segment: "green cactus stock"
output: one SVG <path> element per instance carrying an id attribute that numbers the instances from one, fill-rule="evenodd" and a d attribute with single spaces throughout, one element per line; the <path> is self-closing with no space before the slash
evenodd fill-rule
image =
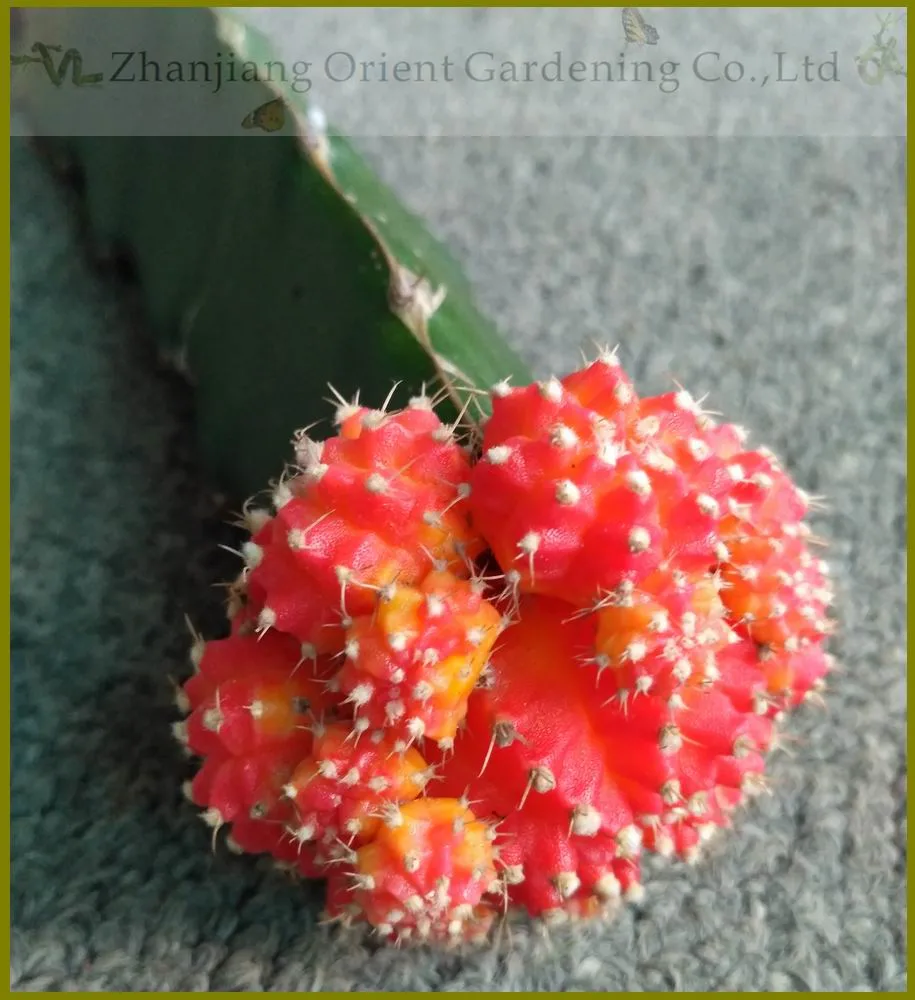
<path id="1" fill-rule="evenodd" d="M 474 391 L 506 377 L 529 381 L 527 369 L 476 304 L 468 280 L 448 252 L 378 176 L 353 145 L 284 83 L 261 80 L 243 87 L 249 113 L 233 135 L 62 135 L 60 126 L 44 135 L 43 146 L 82 173 L 88 228 L 97 247 L 126 249 L 139 277 L 147 324 L 162 353 L 193 382 L 201 459 L 213 482 L 236 502 L 264 488 L 288 458 L 293 430 L 327 419 L 329 387 L 374 406 L 386 399 L 396 408 L 425 386 L 440 393 L 442 415 L 451 417 L 480 405 Z M 265 66 L 274 56 L 266 39 L 222 8 L 121 11 L 149 49 L 175 47 L 199 53 L 232 47 L 236 58 Z M 46 38 L 86 38 L 110 25 L 110 10 L 23 10 L 19 49 Z M 59 90 L 33 74 L 25 91 L 25 111 L 40 136 Z"/>

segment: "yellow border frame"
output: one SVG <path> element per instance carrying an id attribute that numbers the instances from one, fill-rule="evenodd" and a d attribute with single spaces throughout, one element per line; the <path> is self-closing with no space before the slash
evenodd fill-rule
<path id="1" fill-rule="evenodd" d="M 7 279 L 4 285 L 4 296 L 8 305 L 4 316 L 3 366 L 6 373 L 4 392 L 7 404 L 7 431 L 2 440 L 2 449 L 6 468 L 11 475 L 10 454 L 10 294 L 9 290 L 10 266 L 10 148 L 7 142 L 1 159 L 5 194 L 3 201 L 3 227 L 7 236 L 3 243 L 3 262 Z M 5 606 L 9 608 L 11 582 L 10 557 L 10 479 L 8 474 L 2 483 L 5 524 L 2 541 L 4 556 L 3 591 Z M 152 2 L 128 4 L 105 0 L 93 3 L 64 3 L 58 2 L 20 3 L 8 9 L 36 7 L 119 7 L 128 6 L 151 7 L 197 7 L 201 5 L 178 2 Z M 10 687 L 10 618 L 7 614 L 2 621 L 6 641 L 3 654 L 6 682 L 0 699 L 9 719 L 11 712 Z M 10 789 L 8 780 L 2 783 L 6 821 L 1 827 L 5 856 L 10 859 Z M 10 863 L 4 866 L 4 894 L 3 905 L 7 926 L 11 929 L 10 896 Z M 3 111 L 8 136 L 10 132 L 10 78 L 3 73 Z M 2 31 L 2 53 L 5 61 L 11 50 L 10 27 L 9 19 L 5 19 Z M 10 955 L 10 936 L 5 934 L 2 943 L 2 951 L 8 968 Z M 2 753 L 8 776 L 10 772 L 10 747 L 7 741 Z M 908 156 L 908 107 L 909 85 L 906 77 L 907 108 L 905 145 Z M 910 799 L 907 803 L 907 817 L 910 824 L 915 810 Z M 906 388 L 910 383 L 909 356 L 906 351 Z M 911 752 L 912 730 L 907 726 L 907 753 Z M 509 3 L 496 3 L 489 6 L 505 7 L 528 6 Z M 407 7 L 419 5 L 392 2 L 387 6 Z M 913 497 L 912 486 L 907 484 L 907 502 Z M 910 884 L 907 889 L 907 900 L 915 895 Z M 911 253 L 912 241 L 909 233 L 906 250 Z M 907 177 L 907 195 L 911 190 L 911 179 Z M 233 7 L 233 4 L 213 4 L 218 7 Z M 907 459 L 911 452 L 911 445 L 907 440 Z M 424 994 L 399 993 L 404 996 L 419 996 Z M 338 4 L 337 6 L 364 6 L 353 4 Z M 606 6 L 595 4 L 584 4 L 581 6 Z M 297 6 L 320 6 L 315 3 Z M 381 997 L 388 993 L 369 994 Z M 907 539 L 907 556 L 911 553 Z M 911 684 L 907 684 L 907 692 L 911 693 Z M 292 993 L 280 993 L 285 996 L 297 995 Z M 907 580 L 907 595 L 911 593 Z M 436 4 L 434 6 L 461 6 Z M 529 5 L 547 7 L 556 5 Z M 231 993 L 217 994 L 229 997 Z M 907 930 L 907 947 L 910 938 Z M 588 996 L 600 996 L 589 992 Z"/>
<path id="2" fill-rule="evenodd" d="M 7 301 L 7 308 L 4 314 L 5 335 L 3 341 L 4 394 L 6 399 L 7 430 L 2 439 L 4 466 L 11 475 L 10 440 L 11 436 L 10 419 L 11 396 L 10 383 L 10 286 L 9 279 L 11 270 L 9 229 L 10 215 L 10 151 L 7 143 L 2 160 L 2 171 L 5 194 L 3 200 L 3 229 L 7 236 L 3 243 L 3 263 L 7 279 L 4 284 L 4 295 Z M 2 825 L 4 856 L 10 860 L 4 867 L 4 906 L 7 926 L 12 930 L 10 909 L 11 869 L 10 817 L 11 813 L 10 790 L 11 752 L 8 740 L 3 749 L 6 778 L 3 783 L 3 801 L 6 820 Z M 4 605 L 10 609 L 11 570 L 10 565 L 10 516 L 11 510 L 10 475 L 5 475 L 3 481 L 4 530 L 2 539 L 4 572 L 2 585 Z M 10 672 L 10 655 L 11 621 L 9 613 L 3 617 L 4 646 L 3 662 L 5 666 L 4 676 L 6 681 L 2 696 L 7 718 L 11 715 Z M 7 135 L 10 131 L 10 78 L 4 73 L 2 103 Z M 4 19 L 2 31 L 2 49 L 4 60 L 8 57 L 11 45 L 9 19 Z M 10 934 L 3 934 L 2 948 L 5 964 L 9 968 Z"/>

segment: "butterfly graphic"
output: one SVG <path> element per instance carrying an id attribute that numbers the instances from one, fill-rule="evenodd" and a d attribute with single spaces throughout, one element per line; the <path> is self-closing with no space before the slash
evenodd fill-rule
<path id="1" fill-rule="evenodd" d="M 646 22 L 637 8 L 624 7 L 622 11 L 622 23 L 627 43 L 655 45 L 660 40 L 656 28 Z"/>
<path id="2" fill-rule="evenodd" d="M 285 108 L 282 99 L 274 99 L 261 105 L 247 115 L 240 124 L 245 129 L 258 128 L 266 132 L 276 132 L 285 125 Z"/>

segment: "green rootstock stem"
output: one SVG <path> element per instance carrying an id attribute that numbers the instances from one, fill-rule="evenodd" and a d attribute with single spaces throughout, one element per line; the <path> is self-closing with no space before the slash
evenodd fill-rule
<path id="1" fill-rule="evenodd" d="M 468 415 L 482 411 L 482 398 L 471 392 L 508 377 L 527 382 L 531 376 L 475 304 L 466 278 L 448 253 L 390 191 L 344 137 L 318 123 L 319 115 L 282 83 L 252 82 L 241 88 L 251 109 L 279 99 L 284 127 L 273 132 L 237 125 L 238 134 L 149 136 L 123 134 L 64 136 L 59 124 L 59 90 L 40 77 L 40 67 L 31 66 L 25 106 L 36 132 L 54 137 L 47 145 L 82 175 L 90 232 L 102 250 L 126 253 L 136 266 L 149 325 L 161 352 L 194 383 L 201 456 L 211 478 L 237 502 L 263 489 L 291 457 L 290 439 L 294 430 L 314 423 L 327 432 L 329 384 L 348 399 L 359 392 L 362 403 L 378 407 L 398 382 L 389 405 L 399 407 L 425 386 L 432 392 L 443 387 L 442 417 L 451 419 L 468 403 Z M 126 29 L 150 52 L 184 52 L 186 62 L 230 46 L 238 62 L 249 60 L 265 66 L 274 56 L 266 40 L 223 10 L 28 10 L 17 47 L 45 37 L 66 38 L 68 47 L 107 34 L 116 48 Z M 173 88 L 185 102 L 195 90 L 186 86 Z"/>

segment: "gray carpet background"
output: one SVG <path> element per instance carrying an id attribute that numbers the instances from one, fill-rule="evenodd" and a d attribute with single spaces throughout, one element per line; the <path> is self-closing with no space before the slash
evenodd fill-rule
<path id="1" fill-rule="evenodd" d="M 285 879 L 262 861 L 210 851 L 209 834 L 179 795 L 187 765 L 171 743 L 171 677 L 185 673 L 184 611 L 210 631 L 220 626 L 218 582 L 234 564 L 216 545 L 234 538 L 194 465 L 190 398 L 183 384 L 157 366 L 129 292 L 88 263 L 70 201 L 23 140 L 12 142 L 13 560 L 12 988 L 16 990 L 239 991 L 614 991 L 903 991 L 906 983 L 905 539 L 905 165 L 902 139 L 372 139 L 360 143 L 388 179 L 462 259 L 484 305 L 539 375 L 569 369 L 591 340 L 620 342 L 622 358 L 644 392 L 665 391 L 674 377 L 780 454 L 804 488 L 829 497 L 830 510 L 817 519 L 837 580 L 841 629 L 832 647 L 841 665 L 823 712 L 809 707 L 794 717 L 792 752 L 773 759 L 773 795 L 752 803 L 697 867 L 649 865 L 646 900 L 609 923 L 549 934 L 522 926 L 509 940 L 467 955 L 396 951 L 316 926 L 320 892 Z"/>

